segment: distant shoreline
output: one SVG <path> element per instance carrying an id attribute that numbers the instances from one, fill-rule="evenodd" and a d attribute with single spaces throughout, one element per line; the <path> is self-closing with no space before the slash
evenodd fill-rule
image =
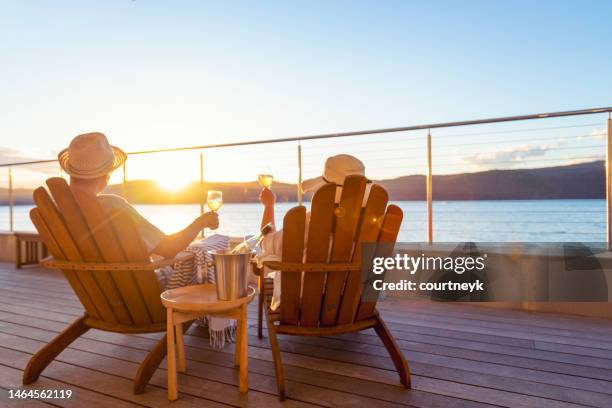
<path id="1" fill-rule="evenodd" d="M 531 169 L 496 170 L 448 175 L 434 175 L 432 180 L 434 201 L 488 201 L 567 199 L 605 199 L 605 164 L 602 160 L 579 164 Z M 153 180 L 131 180 L 126 183 L 127 198 L 130 202 L 140 204 L 195 204 L 200 202 L 201 191 L 199 183 L 193 182 L 179 191 L 172 193 L 165 190 Z M 424 201 L 426 197 L 425 175 L 411 175 L 390 179 L 374 181 L 385 188 L 391 201 Z M 223 191 L 225 201 L 229 203 L 256 203 L 261 189 L 256 181 L 236 183 L 226 182 L 204 182 L 204 191 L 211 189 Z M 297 202 L 297 185 L 277 182 L 272 187 L 278 202 Z M 32 189 L 14 189 L 14 204 L 32 204 Z M 123 187 L 120 183 L 107 187 L 106 193 L 122 195 Z M 6 188 L 0 188 L 0 205 L 8 205 L 8 196 Z"/>
<path id="2" fill-rule="evenodd" d="M 526 198 L 524 199 L 450 199 L 438 200 L 434 199 L 434 202 L 440 203 L 449 202 L 506 202 L 515 201 L 519 202 L 536 201 L 580 201 L 605 200 L 605 198 L 535 198 Z M 166 205 L 170 206 L 177 205 L 199 205 L 199 202 L 186 202 L 182 203 L 170 202 L 161 202 L 157 203 L 153 202 L 136 202 L 132 201 L 131 204 L 140 205 Z M 12 204 L 16 207 L 34 206 L 34 202 L 21 202 Z M 403 202 L 426 203 L 426 200 L 389 200 L 392 202 Z M 250 201 L 248 202 L 225 202 L 225 204 L 259 204 L 259 201 Z M 277 202 L 277 204 L 297 204 L 297 201 L 285 201 L 283 202 Z M 0 202 L 0 207 L 9 207 L 7 203 Z M 303 200 L 307 203 L 311 200 Z"/>

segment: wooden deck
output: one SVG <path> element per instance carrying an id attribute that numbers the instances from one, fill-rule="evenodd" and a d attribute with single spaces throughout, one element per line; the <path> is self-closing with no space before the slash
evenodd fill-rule
<path id="1" fill-rule="evenodd" d="M 193 327 L 186 338 L 188 375 L 179 374 L 180 399 L 173 403 L 167 402 L 165 364 L 159 369 L 144 395 L 132 395 L 132 382 L 137 366 L 159 335 L 121 335 L 92 330 L 61 354 L 44 372 L 39 381 L 29 388 L 40 389 L 61 388 L 74 390 L 71 400 L 30 401 L 29 406 L 57 405 L 62 406 L 111 406 L 115 408 L 134 406 L 212 407 L 223 406 L 352 406 L 475 407 L 496 406 L 519 407 L 560 407 L 579 406 L 612 407 L 612 322 L 586 318 L 491 309 L 463 305 L 386 303 L 379 307 L 411 365 L 413 390 L 402 389 L 385 350 L 373 332 L 318 339 L 281 337 L 289 400 L 282 404 L 277 399 L 272 358 L 267 339 L 256 338 L 254 303 L 249 318 L 250 392 L 245 396 L 238 393 L 238 370 L 233 368 L 233 344 L 220 351 L 211 350 L 205 330 Z M 32 354 L 83 311 L 60 273 L 32 268 L 17 271 L 10 264 L 0 264 L 0 406 L 7 405 L 7 389 L 21 387 L 22 370 Z"/>

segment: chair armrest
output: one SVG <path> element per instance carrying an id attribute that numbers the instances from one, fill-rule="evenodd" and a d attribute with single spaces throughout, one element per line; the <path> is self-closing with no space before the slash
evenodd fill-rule
<path id="1" fill-rule="evenodd" d="M 324 263 L 310 263 L 306 264 L 298 263 L 290 263 L 273 261 L 264 262 L 264 266 L 268 267 L 273 270 L 279 270 L 285 272 L 314 272 L 355 271 L 361 270 L 361 265 L 353 263 L 334 263 L 330 264 Z"/>
<path id="2" fill-rule="evenodd" d="M 51 269 L 72 270 L 87 270 L 92 271 L 99 270 L 103 271 L 126 270 L 154 270 L 166 266 L 171 266 L 179 262 L 184 262 L 194 258 L 194 253 L 184 252 L 178 254 L 175 258 L 162 260 L 153 262 L 110 262 L 106 263 L 102 262 L 76 262 L 55 260 L 52 256 L 45 258 L 40 262 L 41 266 Z"/>

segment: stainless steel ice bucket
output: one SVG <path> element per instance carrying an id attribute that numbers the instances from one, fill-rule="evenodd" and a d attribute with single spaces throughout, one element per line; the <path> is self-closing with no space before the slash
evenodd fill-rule
<path id="1" fill-rule="evenodd" d="M 248 252 L 232 254 L 230 249 L 216 250 L 207 252 L 212 256 L 215 270 L 217 297 L 221 300 L 233 300 L 243 297 L 247 295 L 248 275 L 252 253 Z"/>

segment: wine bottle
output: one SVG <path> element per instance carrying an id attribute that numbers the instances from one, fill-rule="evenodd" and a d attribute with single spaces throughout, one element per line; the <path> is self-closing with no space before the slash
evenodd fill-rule
<path id="1" fill-rule="evenodd" d="M 231 253 L 234 254 L 249 252 L 254 251 L 261 242 L 266 235 L 273 230 L 273 223 L 268 223 L 262 228 L 258 234 L 253 236 L 248 239 L 246 239 L 241 243 L 232 249 Z"/>

